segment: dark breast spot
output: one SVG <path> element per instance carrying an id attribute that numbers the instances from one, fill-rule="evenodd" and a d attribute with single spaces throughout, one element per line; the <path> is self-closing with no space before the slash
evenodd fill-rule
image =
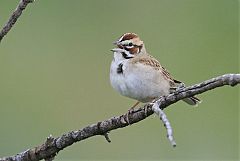
<path id="1" fill-rule="evenodd" d="M 117 71 L 118 74 L 122 74 L 123 72 L 123 68 L 122 70 L 123 64 L 121 62 L 118 66 Z"/>

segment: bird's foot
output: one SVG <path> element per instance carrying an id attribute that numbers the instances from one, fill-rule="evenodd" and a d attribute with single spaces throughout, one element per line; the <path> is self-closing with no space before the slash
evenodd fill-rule
<path id="1" fill-rule="evenodd" d="M 139 101 L 135 103 L 128 111 L 126 117 L 126 121 L 130 126 L 131 124 L 129 118 L 129 114 L 131 114 L 134 110 L 134 109 L 140 102 Z"/>
<path id="2" fill-rule="evenodd" d="M 126 118 L 126 122 L 129 124 L 127 125 L 131 125 L 129 118 L 129 116 L 134 110 L 134 108 L 130 108 L 127 113 Z"/>

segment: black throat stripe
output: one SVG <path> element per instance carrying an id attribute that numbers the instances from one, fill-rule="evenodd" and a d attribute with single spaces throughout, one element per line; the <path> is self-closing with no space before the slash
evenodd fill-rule
<path id="1" fill-rule="evenodd" d="M 127 55 L 126 53 L 122 52 L 122 56 L 126 59 L 130 59 L 134 57 L 132 57 Z"/>

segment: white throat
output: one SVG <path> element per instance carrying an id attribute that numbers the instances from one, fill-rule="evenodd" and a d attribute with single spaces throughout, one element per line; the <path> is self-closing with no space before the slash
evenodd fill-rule
<path id="1" fill-rule="evenodd" d="M 131 52 L 122 49 L 116 48 L 117 49 L 113 49 L 114 55 L 113 61 L 121 63 L 121 62 L 126 61 L 134 57 L 135 56 L 129 53 Z"/>

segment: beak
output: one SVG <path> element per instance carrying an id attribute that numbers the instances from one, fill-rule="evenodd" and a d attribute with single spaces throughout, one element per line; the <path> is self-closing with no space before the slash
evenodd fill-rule
<path id="1" fill-rule="evenodd" d="M 111 49 L 112 52 L 125 52 L 125 50 L 123 49 L 117 48 Z"/>
<path id="2" fill-rule="evenodd" d="M 115 41 L 114 40 L 113 45 L 120 45 L 119 41 Z"/>

